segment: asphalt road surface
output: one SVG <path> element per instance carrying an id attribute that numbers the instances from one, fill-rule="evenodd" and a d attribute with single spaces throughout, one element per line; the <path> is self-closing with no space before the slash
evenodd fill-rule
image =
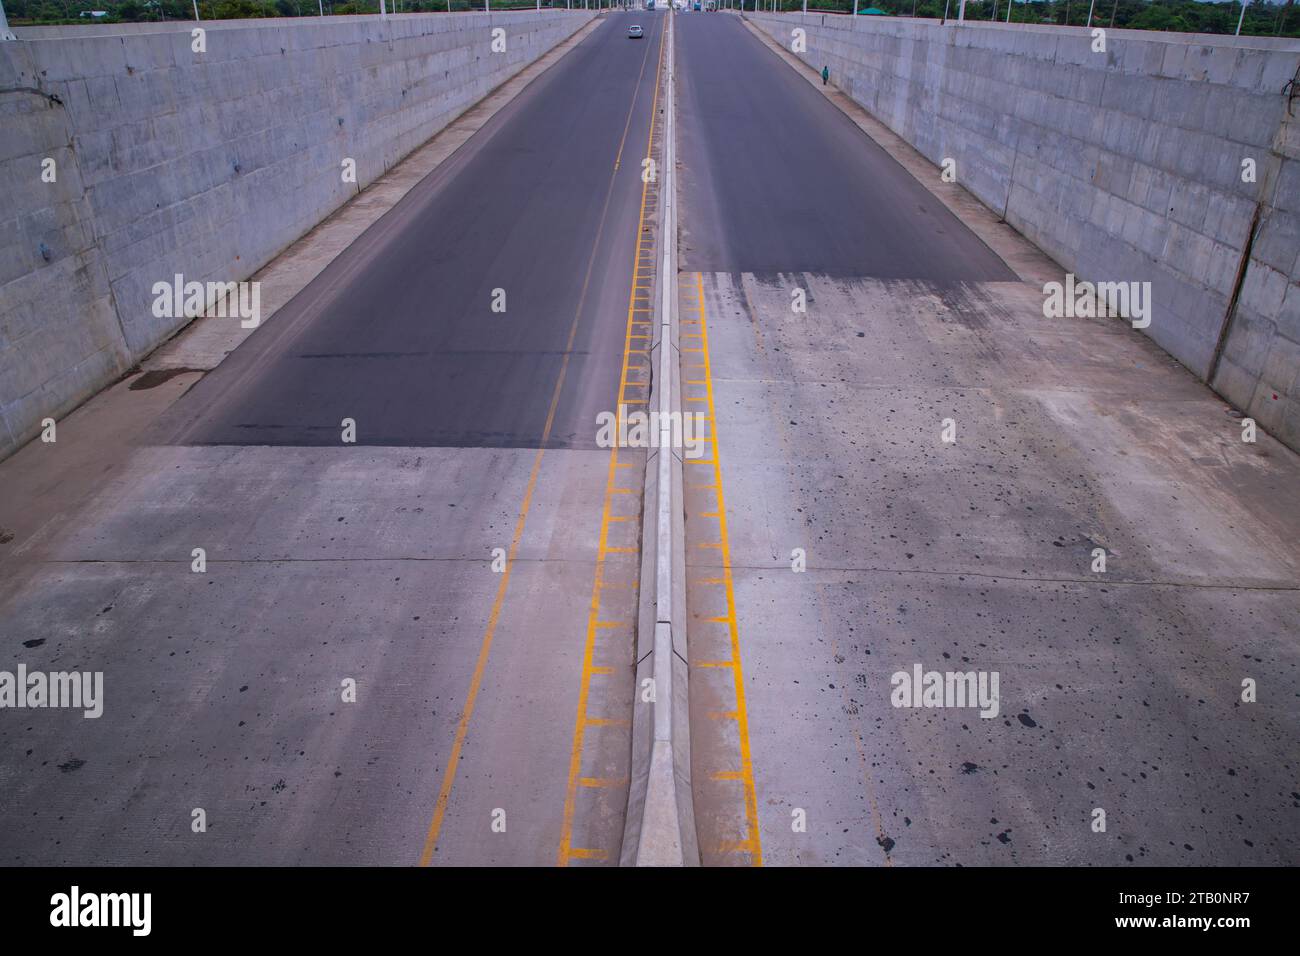
<path id="1" fill-rule="evenodd" d="M 0 557 L 0 670 L 103 672 L 103 715 L 94 720 L 64 709 L 7 713 L 0 725 L 0 858 L 7 864 L 598 864 L 618 861 L 626 809 L 643 453 L 613 453 L 596 445 L 596 415 L 620 400 L 620 375 L 648 380 L 644 360 L 628 357 L 635 258 L 655 231 L 640 229 L 646 156 L 663 49 L 662 18 L 639 15 L 645 39 L 626 38 L 632 15 L 612 15 L 532 83 L 197 386 L 189 372 L 136 391 L 115 385 L 60 424 L 58 445 L 33 444 L 0 466 L 13 497 L 0 508 L 0 525 L 18 531 Z M 356 420 L 357 444 L 342 444 L 342 418 Z M 495 288 L 505 290 L 506 312 L 490 310 Z M 132 437 L 153 417 L 152 443 Z"/>
<path id="2" fill-rule="evenodd" d="M 536 447 L 595 448 L 593 422 L 617 391 L 624 329 L 617 319 L 625 309 L 639 213 L 640 161 L 649 120 L 662 17 L 644 15 L 645 38 L 628 40 L 625 29 L 635 16 L 618 14 L 529 88 L 352 246 L 251 341 L 206 378 L 177 409 L 182 421 L 173 439 L 186 444 L 336 445 L 344 417 L 357 421 L 357 443 L 384 446 Z M 554 386 L 563 370 L 566 382 L 550 427 L 547 422 Z"/>
<path id="3" fill-rule="evenodd" d="M 1013 275 L 980 240 L 838 111 L 827 109 L 823 99 L 745 29 L 735 16 L 681 16 L 677 86 L 682 174 L 678 185 L 683 205 L 680 260 L 683 269 L 706 272 L 767 272 L 805 270 L 831 275 L 946 281 L 997 281 Z"/>
<path id="4" fill-rule="evenodd" d="M 1042 316 L 1042 282 L 1061 273 L 983 209 L 965 226 L 920 184 L 939 172 L 922 159 L 906 167 L 875 145 L 821 90 L 729 16 L 688 16 L 678 19 L 683 240 L 680 311 L 699 348 L 682 353 L 686 401 L 715 414 L 717 455 L 686 469 L 693 779 L 701 850 L 707 864 L 1007 865 L 1292 864 L 1300 862 L 1293 752 L 1300 725 L 1291 688 L 1300 669 L 1300 515 L 1279 507 L 1300 485 L 1300 459 L 1279 444 L 1245 445 L 1221 401 L 1145 338 L 1116 320 L 1051 321 Z M 900 672 L 910 691 L 916 670 L 999 682 L 996 710 L 955 695 L 895 700 Z M 1272 689 L 1247 702 L 1247 680 Z M 981 238 L 998 244 L 1014 274 Z"/>
<path id="5" fill-rule="evenodd" d="M 1056 268 L 983 212 L 955 214 L 923 184 L 934 167 L 897 161 L 732 15 L 677 15 L 681 378 L 686 407 L 711 416 L 710 453 L 685 463 L 692 768 L 700 846 L 706 864 L 1297 864 L 1295 755 L 1300 603 L 1300 514 L 1276 507 L 1300 487 L 1300 459 L 1268 438 L 1247 446 L 1219 400 L 1140 334 L 1109 320 L 1044 320 L 1041 284 Z M 9 864 L 611 864 L 620 858 L 629 769 L 644 456 L 596 447 L 596 417 L 650 377 L 631 342 L 638 302 L 648 306 L 655 193 L 641 182 L 641 159 L 653 150 L 665 16 L 614 13 L 511 102 L 214 370 L 110 388 L 61 423 L 57 444 L 32 443 L 0 466 L 0 670 L 103 672 L 103 716 L 64 710 L 7 711 L 0 725 L 0 861 Z M 998 678 L 996 714 L 953 700 L 940 707 L 899 705 L 894 677 L 918 669 Z M 356 421 L 356 444 L 341 443 L 342 419 Z"/>

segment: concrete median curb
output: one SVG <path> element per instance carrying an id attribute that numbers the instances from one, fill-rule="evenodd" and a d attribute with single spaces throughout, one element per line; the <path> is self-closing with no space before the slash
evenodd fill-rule
<path id="1" fill-rule="evenodd" d="M 633 765 L 620 865 L 637 866 L 696 866 L 700 861 L 691 793 L 688 676 L 685 624 L 683 478 L 682 449 L 673 447 L 671 422 L 682 410 L 678 364 L 678 329 L 676 299 L 676 231 L 673 15 L 666 12 L 667 58 L 664 82 L 660 220 L 661 254 L 658 273 L 652 365 L 656 372 L 649 405 L 660 413 L 660 441 L 648 457 L 643 506 L 643 546 L 633 727 Z M 652 700 L 644 700 L 646 687 L 653 689 Z"/>

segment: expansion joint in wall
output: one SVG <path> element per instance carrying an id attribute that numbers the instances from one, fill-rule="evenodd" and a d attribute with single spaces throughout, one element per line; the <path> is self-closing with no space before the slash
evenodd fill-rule
<path id="1" fill-rule="evenodd" d="M 1230 332 L 1237 314 L 1239 300 L 1252 257 L 1254 244 L 1268 215 L 1272 211 L 1283 162 L 1286 155 L 1291 123 L 1295 117 L 1293 109 L 1295 100 L 1300 93 L 1300 65 L 1295 74 L 1280 91 L 1286 98 L 1286 103 L 1268 155 L 1261 171 L 1251 223 L 1241 251 L 1232 289 L 1218 333 L 1214 350 L 1204 380 L 1213 387 Z"/>

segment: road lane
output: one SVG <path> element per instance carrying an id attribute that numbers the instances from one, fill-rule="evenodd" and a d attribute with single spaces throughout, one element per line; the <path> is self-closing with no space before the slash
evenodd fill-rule
<path id="1" fill-rule="evenodd" d="M 686 16 L 678 40 L 683 65 L 678 76 L 683 214 L 680 259 L 683 269 L 704 272 L 764 272 L 804 270 L 833 275 L 948 281 L 994 281 L 1013 278 L 1005 264 L 843 115 L 827 109 L 821 97 L 746 30 L 735 16 Z"/>
<path id="2" fill-rule="evenodd" d="M 971 275 L 973 236 L 956 220 L 929 237 L 930 212 L 879 237 L 917 263 L 915 274 L 888 248 L 850 260 L 822 196 L 848 196 L 867 219 L 920 188 L 900 164 L 863 176 L 876 150 L 864 139 L 812 184 L 764 158 L 837 136 L 847 118 L 730 17 L 686 17 L 679 22 L 678 69 L 697 78 L 680 113 L 683 175 L 682 230 L 696 245 L 683 256 L 681 315 L 701 314 L 708 323 L 707 381 L 681 368 L 687 403 L 711 391 L 729 548 L 720 558 L 713 492 L 686 484 L 693 777 L 705 863 L 770 865 L 1295 864 L 1300 858 L 1290 755 L 1300 719 L 1286 692 L 1243 701 L 1243 681 L 1300 674 L 1300 512 L 1277 507 L 1300 487 L 1300 458 L 1273 441 L 1247 446 L 1219 400 L 1143 336 L 1112 320 L 1045 320 L 1041 284 L 993 268 Z M 895 707 L 893 676 L 922 671 L 999 674 L 999 712 L 985 719 L 974 707 Z M 746 179 L 749 210 L 785 210 L 768 224 L 718 212 L 734 201 L 715 158 L 735 150 L 762 172 Z M 755 800 L 749 800 L 728 651 L 727 578 L 731 580 Z M 764 95 L 776 122 L 754 119 L 753 91 L 790 86 L 814 94 Z M 1059 279 L 1060 269 L 1027 246 L 1010 259 Z M 831 228 L 787 227 L 797 209 L 813 207 Z M 992 236 L 997 218 L 984 211 L 974 226 Z M 794 290 L 804 290 L 807 313 L 791 310 Z"/>
<path id="3" fill-rule="evenodd" d="M 565 820 L 589 611 L 602 546 L 637 546 L 640 507 L 620 511 L 619 539 L 601 537 L 610 452 L 595 448 L 595 412 L 613 410 L 619 392 L 655 72 L 660 26 L 643 15 L 647 39 L 626 40 L 627 16 L 612 16 L 497 116 L 219 368 L 180 398 L 188 375 L 157 386 L 180 399 L 154 433 L 170 439 L 112 456 L 89 503 L 53 516 L 6 557 L 0 592 L 1 668 L 103 670 L 107 702 L 99 721 L 56 710 L 0 721 L 1 856 L 7 863 L 416 864 L 427 846 L 432 864 L 555 864 L 564 833 L 596 863 L 617 859 L 626 786 L 580 797 Z M 586 688 L 588 711 L 608 720 L 584 741 L 580 767 L 611 781 L 627 775 L 633 636 L 630 629 L 601 633 L 607 681 Z M 94 415 L 130 416 L 145 393 L 114 389 L 60 426 L 67 453 L 95 441 Z M 604 559 L 606 583 L 627 585 L 604 608 L 611 616 L 636 604 L 635 552 Z M 506 315 L 452 306 L 498 284 L 508 291 Z M 629 451 L 626 482 L 638 504 L 644 453 Z M 359 445 L 339 445 L 336 418 L 357 418 Z M 495 549 L 511 552 L 508 587 L 493 566 Z M 481 378 L 449 387 L 446 371 L 476 368 Z M 427 840 L 439 793 L 446 795 L 435 846 Z M 30 468 L 30 446 L 0 468 Z M 449 786 L 447 770 L 459 738 L 459 767 Z M 477 671 L 477 705 L 461 719 Z M 554 396 L 553 441 L 541 446 Z M 342 699 L 343 681 L 356 681 L 356 702 Z M 206 567 L 193 571 L 193 548 L 204 548 Z M 497 182 L 476 174 L 483 155 Z M 207 829 L 193 828 L 193 811 L 202 809 Z"/>
<path id="4" fill-rule="evenodd" d="M 568 379 L 546 442 L 550 447 L 595 448 L 592 421 L 617 392 L 622 326 L 595 318 L 619 314 L 639 211 L 639 155 L 634 147 L 647 128 L 659 21 L 647 18 L 644 40 L 625 38 L 632 15 L 617 14 L 528 88 L 352 246 L 277 316 L 179 403 L 173 440 L 188 444 L 335 445 L 343 417 L 355 419 L 359 444 L 398 446 L 539 447 L 553 390 L 566 359 Z M 564 344 L 577 317 L 577 333 L 571 348 Z"/>

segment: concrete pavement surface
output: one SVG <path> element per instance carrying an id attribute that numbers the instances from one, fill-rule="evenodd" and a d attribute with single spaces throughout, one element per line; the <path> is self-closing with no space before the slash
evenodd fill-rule
<path id="1" fill-rule="evenodd" d="M 646 451 L 600 447 L 596 416 L 649 401 L 655 302 L 674 298 L 682 409 L 705 417 L 703 454 L 682 461 L 692 806 L 704 865 L 1298 864 L 1295 683 L 1300 675 L 1300 457 L 1264 434 L 1244 444 L 1240 416 L 1150 341 L 1117 319 L 1045 319 L 1042 287 L 1062 270 L 802 67 L 796 69 L 734 15 L 609 13 L 490 117 L 447 129 L 439 158 L 415 157 L 284 256 L 312 279 L 275 286 L 277 311 L 249 336 L 203 321 L 61 422 L 56 443 L 33 442 L 0 465 L 0 671 L 103 673 L 102 716 L 45 708 L 0 713 L 0 860 L 6 864 L 195 864 L 602 865 L 620 860 L 629 795 L 639 622 L 657 611 L 640 598 Z M 675 16 L 677 273 L 658 277 L 660 196 L 642 161 L 662 158 L 666 16 Z"/>
<path id="2" fill-rule="evenodd" d="M 642 15 L 645 40 L 625 38 L 632 15 L 612 15 L 495 116 L 211 373 L 135 377 L 107 391 L 61 423 L 56 444 L 32 443 L 4 464 L 0 669 L 103 671 L 104 715 L 91 720 L 72 710 L 10 711 L 0 723 L 0 856 L 7 864 L 579 864 L 617 861 L 626 808 L 643 454 L 596 447 L 596 414 L 641 395 L 633 381 L 647 368 L 630 326 L 640 253 L 654 242 L 654 193 L 641 181 L 662 59 L 662 20 Z M 342 442 L 341 419 L 356 420 L 356 443 Z M 505 312 L 492 311 L 495 289 L 504 289 Z"/>
<path id="3" fill-rule="evenodd" d="M 701 849 L 706 865 L 1293 864 L 1300 862 L 1294 743 L 1300 732 L 1293 687 L 1300 665 L 1300 460 L 1269 437 L 1246 445 L 1230 408 L 1146 339 L 1115 319 L 1044 319 L 1042 277 L 1061 278 L 1057 267 L 1019 242 L 1014 273 L 981 238 L 1016 248 L 991 213 L 963 224 L 916 179 L 939 176 L 923 159 L 905 169 L 734 17 L 683 17 L 677 25 L 683 245 L 679 291 L 683 338 L 684 401 L 714 415 L 716 453 L 686 467 L 693 780 Z M 930 671 L 944 680 L 932 701 L 922 688 Z"/>

